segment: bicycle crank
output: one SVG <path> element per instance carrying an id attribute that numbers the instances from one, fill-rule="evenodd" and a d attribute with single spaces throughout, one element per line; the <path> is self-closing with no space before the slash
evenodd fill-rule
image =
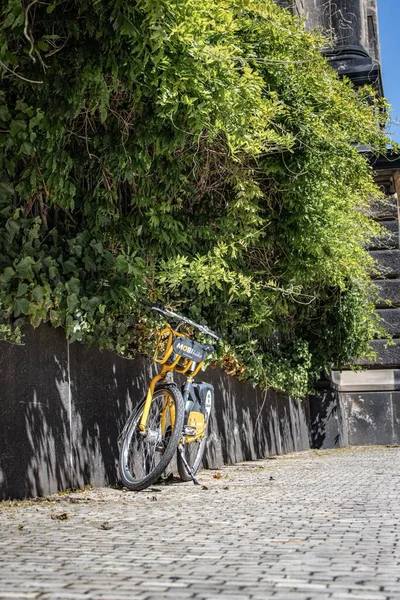
<path id="1" fill-rule="evenodd" d="M 183 443 L 178 445 L 178 450 L 180 454 L 184 465 L 194 484 L 196 485 L 200 485 L 199 481 L 196 478 L 184 455 L 184 447 Z"/>

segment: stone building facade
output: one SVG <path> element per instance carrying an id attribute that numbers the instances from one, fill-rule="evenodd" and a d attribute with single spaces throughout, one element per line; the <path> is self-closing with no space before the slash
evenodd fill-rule
<path id="1" fill-rule="evenodd" d="M 377 261 L 379 272 L 375 282 L 381 297 L 376 308 L 393 340 L 390 346 L 385 340 L 376 340 L 372 343 L 377 354 L 376 359 L 364 362 L 365 371 L 359 372 L 345 371 L 332 373 L 330 381 L 321 382 L 321 397 L 311 398 L 312 437 L 315 447 L 329 447 L 336 445 L 381 443 L 385 444 L 400 443 L 400 267 L 398 198 L 400 193 L 400 157 L 391 154 L 377 159 L 368 156 L 368 149 L 363 149 L 371 161 L 377 183 L 385 194 L 386 202 L 371 206 L 372 215 L 382 226 L 384 232 L 380 238 L 373 241 L 369 251 Z M 350 78 L 355 86 L 370 84 L 383 96 L 383 90 L 381 74 L 378 23 L 377 0 L 277 0 L 280 4 L 303 19 L 306 27 L 319 29 L 327 38 L 327 47 L 322 50 L 335 70 L 341 75 Z"/>
<path id="2" fill-rule="evenodd" d="M 327 46 L 323 51 L 329 59 L 331 64 L 341 75 L 345 75 L 351 79 L 355 85 L 363 85 L 367 83 L 374 83 L 382 94 L 382 86 L 380 66 L 380 54 L 377 7 L 377 0 L 276 0 L 279 4 L 304 20 L 306 27 L 319 30 L 327 38 Z"/>

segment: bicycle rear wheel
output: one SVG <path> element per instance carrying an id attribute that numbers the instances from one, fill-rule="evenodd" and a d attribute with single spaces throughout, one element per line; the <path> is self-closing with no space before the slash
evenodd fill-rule
<path id="1" fill-rule="evenodd" d="M 204 435 L 204 437 L 200 440 L 184 444 L 183 450 L 185 458 L 194 476 L 200 468 L 206 445 L 207 437 L 207 428 Z M 182 459 L 180 452 L 178 450 L 177 455 L 177 465 L 180 478 L 184 481 L 191 481 L 191 476 L 188 472 L 186 467 Z M 208 422 L 207 427 L 208 429 Z"/>
<path id="2" fill-rule="evenodd" d="M 160 384 L 156 386 L 151 405 L 145 435 L 137 428 L 143 411 L 144 402 L 133 412 L 128 421 L 121 436 L 121 447 L 119 461 L 120 476 L 123 483 L 130 490 L 138 491 L 147 487 L 157 480 L 170 462 L 177 448 L 182 432 L 184 417 L 184 407 L 181 392 L 175 385 Z"/>

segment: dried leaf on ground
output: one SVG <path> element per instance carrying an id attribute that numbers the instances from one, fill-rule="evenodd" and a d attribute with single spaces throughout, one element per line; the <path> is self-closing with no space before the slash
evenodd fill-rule
<path id="1" fill-rule="evenodd" d="M 51 517 L 54 520 L 68 520 L 70 517 L 69 513 L 65 513 L 67 512 L 59 514 L 52 514 Z"/>

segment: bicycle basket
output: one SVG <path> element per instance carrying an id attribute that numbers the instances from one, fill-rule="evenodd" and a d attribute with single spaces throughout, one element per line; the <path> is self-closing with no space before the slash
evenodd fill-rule
<path id="1" fill-rule="evenodd" d="M 158 339 L 156 347 L 154 354 L 154 360 L 159 364 L 165 364 L 171 356 L 172 352 L 173 352 L 172 345 L 174 337 L 174 332 L 169 328 L 164 328 L 158 335 Z"/>
<path id="2" fill-rule="evenodd" d="M 154 356 L 154 360 L 159 364 L 171 368 L 180 373 L 186 373 L 192 364 L 197 364 L 199 369 L 207 354 L 207 348 L 201 344 L 184 336 L 168 327 L 165 327 L 159 334 Z"/>
<path id="3" fill-rule="evenodd" d="M 173 349 L 175 354 L 179 355 L 185 359 L 188 359 L 196 363 L 202 362 L 206 357 L 206 351 L 203 346 L 199 343 L 193 340 L 183 337 L 176 337 L 173 342 Z"/>

